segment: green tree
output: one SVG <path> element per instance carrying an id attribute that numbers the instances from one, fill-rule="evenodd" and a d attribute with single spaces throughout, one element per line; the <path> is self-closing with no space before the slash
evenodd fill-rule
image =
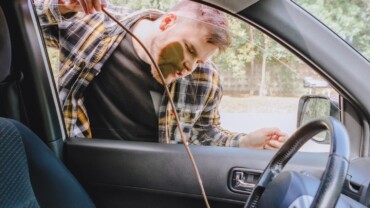
<path id="1" fill-rule="evenodd" d="M 136 1 L 128 0 L 110 0 L 110 2 L 116 5 L 126 6 L 134 10 L 147 9 L 151 8 L 152 9 L 158 9 L 164 11 L 166 11 L 173 5 L 180 0 L 134 0 Z"/>
<path id="2" fill-rule="evenodd" d="M 316 16 L 320 20 L 326 24 L 348 43 L 361 53 L 366 58 L 370 61 L 370 29 L 369 25 L 370 19 L 370 0 L 350 0 L 352 1 L 344 0 L 297 0 L 295 1 L 308 11 Z"/>

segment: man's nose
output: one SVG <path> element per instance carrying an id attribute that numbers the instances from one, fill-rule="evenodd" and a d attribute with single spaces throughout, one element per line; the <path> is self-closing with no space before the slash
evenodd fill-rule
<path id="1" fill-rule="evenodd" d="M 183 66 L 184 69 L 183 70 L 190 73 L 193 69 L 194 65 L 193 67 L 194 64 L 190 64 L 190 62 L 188 61 L 184 61 Z"/>
<path id="2" fill-rule="evenodd" d="M 190 73 L 191 72 L 196 68 L 199 62 L 199 61 L 196 60 L 196 59 L 192 59 L 194 60 L 184 61 L 184 69 L 188 72 Z"/>

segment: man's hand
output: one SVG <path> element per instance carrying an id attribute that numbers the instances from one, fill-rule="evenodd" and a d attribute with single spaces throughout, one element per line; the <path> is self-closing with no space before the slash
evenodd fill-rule
<path id="1" fill-rule="evenodd" d="M 247 147 L 261 149 L 278 149 L 287 141 L 288 137 L 285 133 L 281 131 L 277 128 L 264 128 L 250 133 L 241 138 L 239 142 L 239 146 L 242 147 Z"/>
<path id="2" fill-rule="evenodd" d="M 58 4 L 60 5 L 59 8 L 59 10 L 62 15 L 71 12 L 85 12 L 85 14 L 92 14 L 96 11 L 101 11 L 101 8 L 105 8 L 106 6 L 106 1 L 104 0 L 59 0 Z"/>

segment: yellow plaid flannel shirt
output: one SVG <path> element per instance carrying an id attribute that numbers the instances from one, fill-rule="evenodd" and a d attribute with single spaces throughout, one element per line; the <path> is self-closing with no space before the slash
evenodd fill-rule
<path id="1" fill-rule="evenodd" d="M 80 13 L 67 14 L 62 16 L 59 12 L 57 4 L 58 0 L 36 0 L 35 5 L 47 45 L 58 48 L 60 52 L 59 60 L 58 89 L 68 135 L 72 137 L 91 137 L 91 132 L 88 115 L 84 106 L 84 90 L 99 73 L 103 65 L 126 34 L 119 26 L 102 13 L 87 15 Z M 221 128 L 218 108 L 222 95 L 222 89 L 220 83 L 220 76 L 214 64 L 209 62 L 200 66 L 190 75 L 176 81 L 169 86 L 184 133 L 190 144 L 214 145 L 219 146 L 239 146 L 238 138 L 244 134 L 233 133 Z M 166 94 L 164 94 L 159 111 L 159 143 L 180 143 L 181 139 L 174 115 Z M 148 10 L 133 12 L 126 8 L 109 5 L 107 9 L 120 21 L 129 27 L 141 18 L 155 19 L 164 14 L 157 10 Z"/>

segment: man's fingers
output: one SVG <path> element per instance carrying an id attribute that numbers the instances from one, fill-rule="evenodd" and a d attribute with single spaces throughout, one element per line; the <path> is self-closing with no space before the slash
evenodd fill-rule
<path id="1" fill-rule="evenodd" d="M 275 150 L 280 148 L 282 146 L 279 146 L 279 145 L 268 142 L 268 144 L 267 142 L 264 146 L 264 149 Z"/>
<path id="2" fill-rule="evenodd" d="M 277 149 L 277 148 L 270 146 L 272 145 L 266 144 L 265 144 L 263 148 L 264 149 L 272 150 Z"/>
<path id="3" fill-rule="evenodd" d="M 285 135 L 278 137 L 278 139 L 277 140 L 281 142 L 286 142 L 288 140 L 288 136 L 286 135 Z"/>
<path id="4" fill-rule="evenodd" d="M 101 7 L 102 7 L 100 0 L 93 0 L 93 6 L 96 11 L 101 11 Z"/>
<path id="5" fill-rule="evenodd" d="M 281 142 L 277 140 L 271 140 L 265 144 L 265 149 L 277 149 L 282 147 L 284 143 L 285 142 Z"/>
<path id="6" fill-rule="evenodd" d="M 92 14 L 94 11 L 93 2 L 92 1 L 94 0 L 84 0 L 87 7 L 88 14 Z"/>
<path id="7" fill-rule="evenodd" d="M 286 136 L 286 133 L 282 132 L 280 129 L 275 127 L 276 128 L 266 128 L 264 129 L 267 136 L 268 135 L 272 137 L 276 135 L 277 136 Z M 273 138 L 277 139 L 279 138 L 275 137 Z"/>
<path id="8" fill-rule="evenodd" d="M 78 0 L 79 3 L 83 9 L 83 10 L 85 13 L 86 14 L 93 14 L 95 10 L 96 11 L 101 11 L 101 8 L 106 8 L 107 4 L 105 0 Z"/>
<path id="9" fill-rule="evenodd" d="M 279 139 L 279 135 L 278 135 L 275 134 L 271 136 L 271 140 L 278 140 Z"/>
<path id="10" fill-rule="evenodd" d="M 102 8 L 106 8 L 107 7 L 107 3 L 106 0 L 101 0 L 101 6 Z"/>
<path id="11" fill-rule="evenodd" d="M 82 6 L 83 10 L 85 13 L 85 14 L 89 14 L 89 12 L 87 6 L 85 2 L 85 0 L 79 0 L 80 5 Z"/>

